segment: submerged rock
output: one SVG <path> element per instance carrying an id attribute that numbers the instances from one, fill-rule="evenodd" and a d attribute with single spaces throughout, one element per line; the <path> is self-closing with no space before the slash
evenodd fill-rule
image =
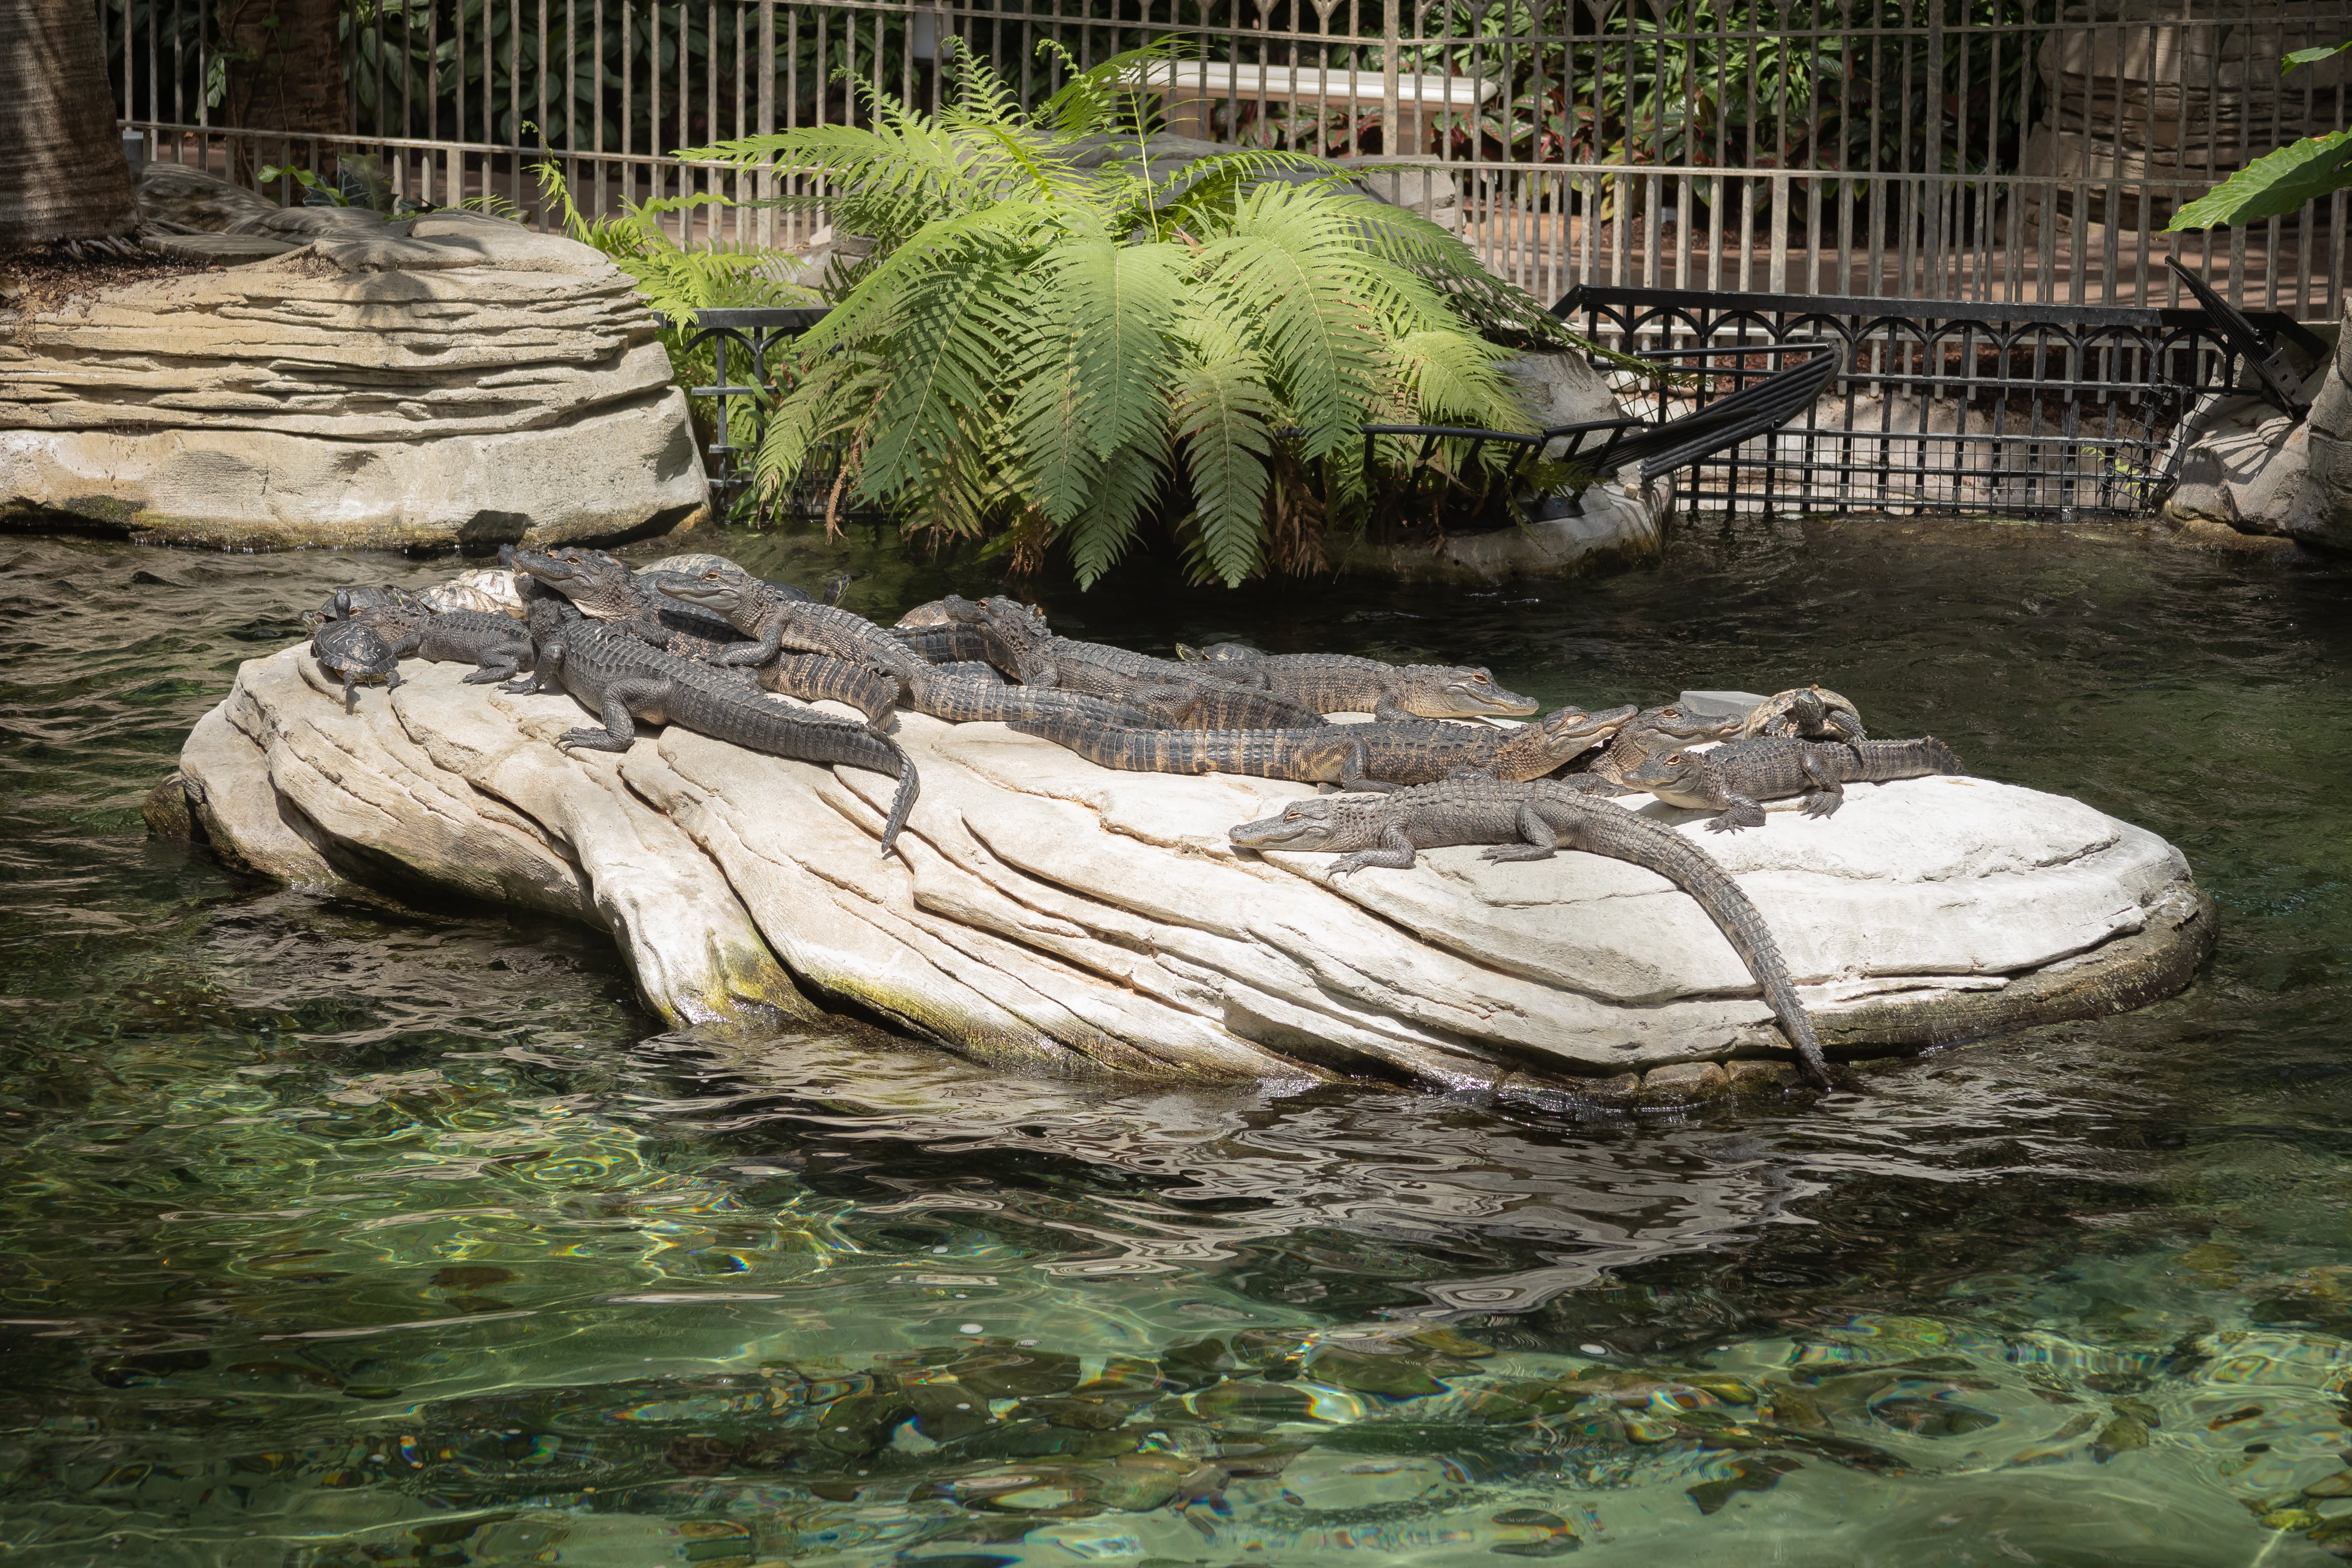
<path id="1" fill-rule="evenodd" d="M 248 194 L 185 168 L 158 163 L 147 171 L 149 214 L 179 227 L 217 224 L 283 252 L 255 262 L 132 282 L 0 324 L 0 519 L 50 527 L 60 514 L 158 542 L 236 546 L 442 546 L 618 539 L 686 525 L 707 512 L 707 483 L 682 394 L 633 281 L 592 247 L 481 214 L 450 210 L 393 222 L 360 209 L 271 208 Z"/>
<path id="2" fill-rule="evenodd" d="M 899 858 L 876 852 L 894 781 L 750 752 L 678 728 L 644 730 L 629 752 L 562 754 L 551 742 L 583 717 L 570 698 L 462 685 L 463 666 L 415 664 L 396 691 L 362 690 L 354 713 L 299 647 L 246 663 L 228 699 L 194 728 L 180 763 L 196 822 L 231 858 L 297 884 L 373 886 L 413 900 L 464 898 L 563 914 L 613 933 L 651 1007 L 677 1022 L 807 1014 L 815 997 L 1003 1067 L 1234 1079 L 1372 1073 L 1454 1090 L 1527 1095 L 1547 1103 L 1664 1104 L 1787 1083 L 1788 1049 L 1740 960 L 1692 901 L 1639 867 L 1570 852 L 1545 863 L 1493 864 L 1471 847 L 1424 852 L 1417 868 L 1328 879 L 1329 855 L 1236 853 L 1226 830 L 1310 789 L 1256 778 L 1116 773 L 995 723 L 952 726 L 908 712 L 898 736 L 923 778 Z M 1775 809 L 1764 829 L 1703 840 L 1766 916 L 1833 1053 L 1861 1056 L 2138 1005 L 2180 988 L 2211 941 L 2212 911 L 2174 847 L 2078 802 L 1979 778 L 1937 777 L 1848 788 L 1846 807 L 1827 821 Z M 1060 1394 L 1006 1374 L 987 1397 Z M 1643 808 L 1696 836 L 1697 814 Z"/>

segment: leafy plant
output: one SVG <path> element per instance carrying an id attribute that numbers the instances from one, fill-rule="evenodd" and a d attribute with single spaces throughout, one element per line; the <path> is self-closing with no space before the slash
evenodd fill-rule
<path id="1" fill-rule="evenodd" d="M 2302 140 L 2273 152 L 2234 174 L 2201 197 L 2180 207 L 2166 228 L 2168 233 L 2235 226 L 2298 212 L 2307 202 L 2352 186 L 2352 132 L 2337 132 Z M 2290 52 L 2282 60 L 2283 76 L 2302 65 L 2317 63 L 2352 48 L 2352 40 L 2335 46 L 2320 46 Z"/>
<path id="2" fill-rule="evenodd" d="M 874 258 L 800 347 L 797 383 L 781 398 L 759 456 L 762 482 L 790 485 L 813 460 L 840 461 L 835 495 L 901 513 L 910 524 L 970 537 L 998 528 L 1028 563 L 1057 542 L 1089 585 L 1124 553 L 1155 516 L 1174 521 L 1195 578 L 1235 584 L 1268 566 L 1311 567 L 1330 513 L 1361 512 L 1360 424 L 1427 422 L 1528 430 L 1527 416 L 1465 309 L 1554 338 L 1563 331 L 1528 298 L 1490 278 L 1462 242 L 1432 223 L 1353 191 L 1329 164 L 1300 154 L 1243 151 L 1172 163 L 1131 134 L 1150 107 L 1134 84 L 1160 47 L 1126 53 L 1080 73 L 1033 113 L 985 67 L 959 57 L 950 105 L 933 117 L 868 88 L 871 128 L 824 127 L 688 150 L 681 156 L 753 168 L 771 163 L 822 180 L 831 194 L 786 200 L 826 208 L 837 226 L 875 239 Z"/>

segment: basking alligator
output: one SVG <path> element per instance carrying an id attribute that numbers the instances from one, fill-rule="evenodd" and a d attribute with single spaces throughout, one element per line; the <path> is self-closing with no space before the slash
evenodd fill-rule
<path id="1" fill-rule="evenodd" d="M 1660 874 L 1692 897 L 1739 952 L 1811 1077 L 1826 1088 L 1831 1081 L 1817 1037 L 1769 928 L 1744 891 L 1703 849 L 1669 826 L 1544 781 L 1515 783 L 1466 774 L 1381 796 L 1338 796 L 1291 802 L 1280 816 L 1236 826 L 1229 833 L 1235 846 L 1261 850 L 1349 851 L 1328 868 L 1334 878 L 1370 867 L 1409 868 L 1420 849 L 1459 845 L 1489 845 L 1483 858 L 1497 861 L 1542 860 L 1562 847 L 1626 861 Z"/>
<path id="2" fill-rule="evenodd" d="M 540 642 L 533 676 L 508 689 L 538 692 L 558 683 L 602 719 L 604 727 L 573 729 L 557 739 L 560 746 L 625 752 L 635 740 L 634 720 L 671 724 L 767 754 L 803 761 L 862 768 L 900 780 L 882 836 L 882 853 L 888 854 L 916 800 L 919 785 L 916 768 L 900 749 L 860 723 L 793 710 L 763 700 L 735 677 L 654 647 L 625 631 L 584 618 L 560 626 Z"/>
<path id="3" fill-rule="evenodd" d="M 568 546 L 542 552 L 510 546 L 501 550 L 501 559 L 514 570 L 563 595 L 587 617 L 620 626 L 651 645 L 689 658 L 708 658 L 723 646 L 742 640 L 724 619 L 665 597 L 625 563 L 604 552 Z"/>
<path id="4" fill-rule="evenodd" d="M 1514 781 L 1540 777 L 1609 738 L 1635 711 L 1629 706 L 1595 714 L 1569 707 L 1512 729 L 1424 721 L 1334 725 L 1308 731 L 1199 731 L 1110 728 L 1073 719 L 1015 723 L 1013 729 L 1054 741 L 1107 768 L 1181 773 L 1223 773 L 1340 784 L 1344 789 L 1385 792 L 1402 785 L 1429 784 L 1467 769 Z"/>
<path id="5" fill-rule="evenodd" d="M 419 602 L 410 605 L 385 604 L 366 596 L 369 591 L 341 590 L 330 605 L 338 616 L 372 626 L 391 646 L 396 658 L 472 664 L 480 668 L 463 679 L 468 685 L 508 680 L 531 668 L 533 635 L 522 620 L 500 613 L 465 610 L 435 612 Z"/>
<path id="6" fill-rule="evenodd" d="M 1868 739 L 1858 710 L 1850 700 L 1818 685 L 1780 692 L 1751 710 L 1739 731 L 1743 736 L 1855 742 Z"/>
<path id="7" fill-rule="evenodd" d="M 1717 718 L 1700 717 L 1673 704 L 1642 710 L 1621 730 L 1608 745 L 1584 766 L 1584 773 L 1624 790 L 1623 773 L 1645 761 L 1653 752 L 1671 750 L 1680 743 L 1721 740 L 1738 731 L 1743 722 L 1738 714 Z M 1591 786 L 1579 786 L 1596 794 Z"/>
<path id="8" fill-rule="evenodd" d="M 719 650 L 710 657 L 713 663 L 735 667 L 761 666 L 787 647 L 830 656 L 863 665 L 903 683 L 920 662 L 901 641 L 864 617 L 831 605 L 787 598 L 773 592 L 772 585 L 728 564 L 694 573 L 667 572 L 652 574 L 646 582 L 667 601 L 717 616 L 751 641 Z"/>
<path id="9" fill-rule="evenodd" d="M 1360 657 L 1333 654 L 1267 655 L 1232 643 L 1195 651 L 1179 645 L 1179 655 L 1194 669 L 1299 702 L 1319 713 L 1370 712 L 1380 721 L 1528 715 L 1538 711 L 1538 702 L 1498 687 L 1486 668 L 1391 664 Z"/>
<path id="10" fill-rule="evenodd" d="M 1017 679 L 1029 688 L 1066 690 L 1149 707 L 1182 703 L 1186 696 L 1196 696 L 1208 705 L 1180 709 L 1186 723 L 1209 722 L 1212 710 L 1223 721 L 1245 729 L 1322 728 L 1324 721 L 1318 710 L 1273 691 L 1250 690 L 1182 663 L 1152 658 L 1113 647 L 1055 636 L 1035 610 L 998 595 L 973 606 L 969 601 L 941 601 L 950 616 L 966 625 L 975 614 L 992 639 L 990 663 L 1009 655 Z"/>
<path id="11" fill-rule="evenodd" d="M 1731 742 L 1709 752 L 1678 750 L 1651 758 L 1625 773 L 1625 783 L 1674 805 L 1718 812 L 1706 825 L 1714 832 L 1764 826 L 1765 815 L 1759 801 L 1803 795 L 1805 816 L 1826 818 L 1844 804 L 1842 784 L 1966 773 L 1958 759 L 1943 742 L 1927 737 L 1909 740 L 1820 743 L 1784 739 L 1760 739 Z"/>
<path id="12" fill-rule="evenodd" d="M 355 710 L 357 684 L 383 681 L 389 689 L 399 686 L 398 654 L 384 635 L 364 621 L 341 617 L 321 619 L 313 626 L 310 647 L 320 669 L 342 683 L 346 713 Z"/>

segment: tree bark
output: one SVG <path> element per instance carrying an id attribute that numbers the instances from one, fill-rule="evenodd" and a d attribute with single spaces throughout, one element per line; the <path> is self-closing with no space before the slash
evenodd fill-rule
<path id="1" fill-rule="evenodd" d="M 138 223 L 132 184 L 121 146 L 91 0 L 0 0 L 0 250 L 44 243 L 128 235 Z"/>
<path id="2" fill-rule="evenodd" d="M 340 25 L 342 0 L 224 0 L 220 10 L 227 63 L 223 122 L 238 130 L 339 134 L 350 130 Z M 233 179 L 252 184 L 258 162 L 309 168 L 331 183 L 334 177 L 336 148 L 331 143 L 312 147 L 301 137 L 238 137 L 234 140 Z"/>

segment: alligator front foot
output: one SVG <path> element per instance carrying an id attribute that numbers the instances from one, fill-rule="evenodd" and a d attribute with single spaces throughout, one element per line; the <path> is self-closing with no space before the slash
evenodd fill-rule
<path id="1" fill-rule="evenodd" d="M 563 750 L 584 749 L 618 752 L 627 751 L 633 742 L 633 738 L 625 739 L 614 735 L 605 730 L 589 729 L 574 729 L 558 737 L 555 743 Z"/>
<path id="2" fill-rule="evenodd" d="M 1708 831 L 1718 833 L 1736 832 L 1743 829 L 1765 826 L 1766 816 L 1762 806 L 1751 801 L 1740 801 L 1709 820 L 1706 826 Z"/>
<path id="3" fill-rule="evenodd" d="M 1825 792 L 1817 792 L 1805 797 L 1801 809 L 1806 817 L 1825 818 L 1835 814 L 1843 803 L 1843 795 Z"/>
<path id="4" fill-rule="evenodd" d="M 1408 869 L 1415 864 L 1416 857 L 1414 850 L 1373 849 L 1355 852 L 1339 857 L 1328 868 L 1328 875 L 1335 879 L 1369 868 Z"/>

